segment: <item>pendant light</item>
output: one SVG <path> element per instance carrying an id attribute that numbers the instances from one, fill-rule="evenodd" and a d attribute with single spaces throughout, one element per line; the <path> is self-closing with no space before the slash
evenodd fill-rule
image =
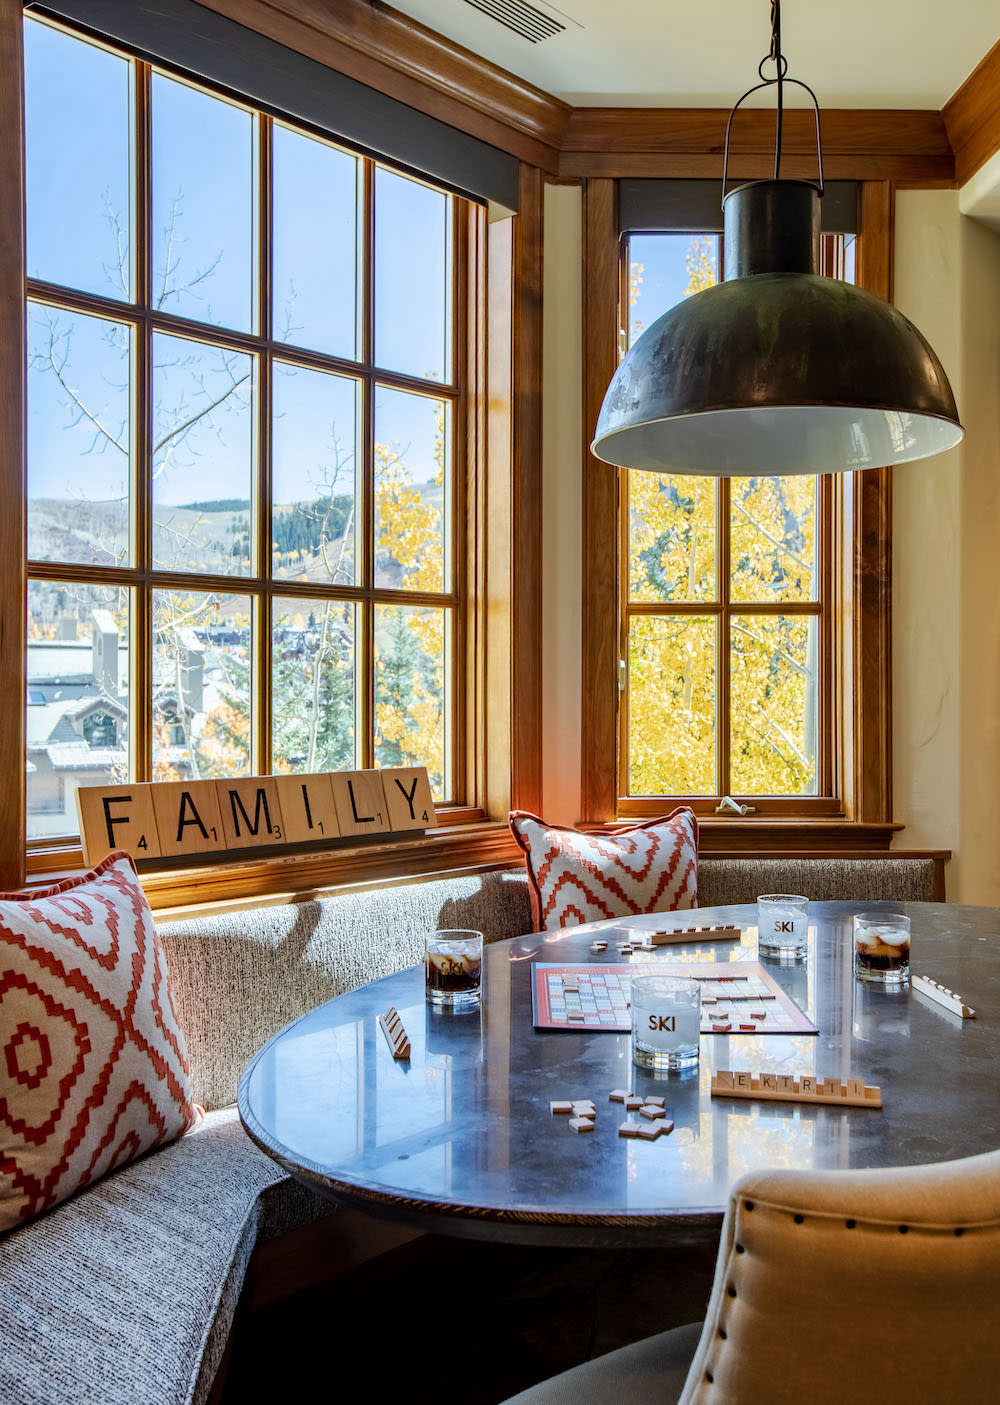
<path id="1" fill-rule="evenodd" d="M 605 394 L 591 451 L 600 459 L 618 466 L 716 477 L 824 473 L 903 463 L 951 449 L 964 435 L 949 382 L 937 356 L 922 334 L 892 306 L 860 288 L 817 274 L 823 185 L 819 106 L 807 84 L 786 77 L 787 63 L 780 49 L 780 0 L 771 0 L 771 49 L 758 68 L 762 80 L 736 102 L 727 125 L 723 180 L 725 282 L 686 297 L 649 327 L 630 348 Z M 777 86 L 777 124 L 773 179 L 751 182 L 726 193 L 730 130 L 738 108 L 754 91 Z M 780 179 L 784 82 L 805 88 L 815 104 L 819 183 Z M 775 62 L 776 77 L 763 76 L 768 61 Z"/>

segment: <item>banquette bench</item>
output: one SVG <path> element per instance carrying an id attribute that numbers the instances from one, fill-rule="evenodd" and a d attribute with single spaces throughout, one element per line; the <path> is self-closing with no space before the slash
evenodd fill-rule
<path id="1" fill-rule="evenodd" d="M 405 883 L 285 905 L 251 908 L 159 926 L 178 1012 L 187 1042 L 194 1097 L 208 1112 L 200 1130 L 147 1155 L 0 1240 L 0 1400 L 11 1405 L 200 1405 L 210 1396 L 252 1255 L 288 1231 L 302 1232 L 333 1214 L 332 1204 L 285 1176 L 244 1134 L 233 1106 L 240 1073 L 255 1050 L 287 1022 L 331 997 L 419 961 L 424 931 L 440 927 L 474 927 L 493 941 L 531 931 L 529 896 L 524 871 L 502 870 Z M 880 855 L 862 859 L 701 858 L 698 877 L 700 906 L 750 902 L 761 892 L 801 892 L 813 899 L 929 901 L 937 896 L 933 858 Z"/>

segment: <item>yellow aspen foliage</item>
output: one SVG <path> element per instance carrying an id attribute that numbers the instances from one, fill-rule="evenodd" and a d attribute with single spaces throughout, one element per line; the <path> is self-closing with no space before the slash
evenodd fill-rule
<path id="1" fill-rule="evenodd" d="M 707 478 L 628 471 L 627 577 L 629 601 L 663 607 L 654 614 L 631 614 L 627 644 L 628 788 L 631 794 L 716 794 L 724 787 L 736 794 L 807 794 L 815 785 L 817 702 L 817 621 L 806 616 L 753 614 L 755 603 L 807 603 L 816 599 L 816 478 L 808 476 L 733 479 L 730 486 L 730 580 L 718 580 L 718 484 Z M 684 253 L 687 296 L 714 284 L 713 238 L 693 238 Z M 717 660 L 729 671 L 730 695 L 728 779 L 717 777 Z M 747 610 L 732 614 L 725 638 L 717 639 L 717 615 L 669 612 L 671 604 L 717 606 L 726 598 Z M 634 305 L 641 299 L 642 265 L 630 265 L 629 300 Z"/>
<path id="2" fill-rule="evenodd" d="M 429 769 L 432 787 L 439 792 L 444 783 L 445 611 L 433 608 L 383 605 L 376 608 L 376 753 L 395 764 L 423 764 Z M 404 456 L 388 445 L 375 445 L 376 554 L 380 561 L 399 569 L 399 588 L 421 592 L 442 592 L 445 584 L 443 511 L 414 484 Z M 444 493 L 446 449 L 444 404 L 434 403 L 435 428 L 434 455 L 437 471 L 431 482 Z"/>

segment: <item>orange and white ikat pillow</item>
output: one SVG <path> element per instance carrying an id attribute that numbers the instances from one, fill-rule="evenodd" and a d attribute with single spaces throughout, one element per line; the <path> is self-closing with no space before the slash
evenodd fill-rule
<path id="1" fill-rule="evenodd" d="M 603 834 L 588 834 L 573 828 L 551 825 L 534 815 L 515 810 L 510 816 L 511 831 L 525 856 L 535 930 L 549 930 L 632 914 L 689 909 L 697 905 L 697 864 L 698 826 L 694 812 L 683 806 L 665 817 Z"/>
<path id="2" fill-rule="evenodd" d="M 92 872 L 41 890 L 0 894 L 0 1233 L 8 1231 L 146 1151 L 181 1135 L 200 1121 L 200 1111 L 191 1103 L 185 1043 L 171 998 L 167 968 L 146 899 L 128 855 L 113 852 Z"/>

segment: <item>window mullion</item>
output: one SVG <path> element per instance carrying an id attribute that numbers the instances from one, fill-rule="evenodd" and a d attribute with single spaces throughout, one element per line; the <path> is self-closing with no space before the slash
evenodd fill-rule
<path id="1" fill-rule="evenodd" d="M 366 372 L 362 386 L 361 553 L 361 583 L 368 597 L 359 607 L 360 620 L 356 616 L 356 713 L 360 735 L 356 742 L 355 752 L 364 768 L 374 765 L 375 696 L 374 681 L 374 607 L 373 594 L 375 583 L 374 503 L 375 481 L 375 383 L 373 370 L 375 355 L 375 280 L 374 259 L 375 237 L 375 162 L 366 159 L 363 163 L 362 246 L 362 357 Z"/>
<path id="2" fill-rule="evenodd" d="M 272 433 L 272 354 L 269 347 L 272 335 L 273 202 L 272 197 L 272 120 L 262 113 L 258 118 L 258 285 L 258 329 L 264 345 L 257 363 L 256 407 L 257 415 L 257 478 L 255 536 L 256 555 L 255 574 L 263 585 L 251 613 L 251 645 L 252 673 L 251 700 L 251 762 L 262 775 L 272 772 L 273 710 L 272 663 L 272 518 L 273 450 Z"/>
<path id="3" fill-rule="evenodd" d="M 718 617 L 717 654 L 717 785 L 720 796 L 729 794 L 731 786 L 731 705 L 731 599 L 731 480 L 719 479 L 717 497 L 717 593 L 721 608 Z"/>
<path id="4" fill-rule="evenodd" d="M 132 561 L 136 572 L 146 577 L 152 566 L 153 330 L 148 316 L 141 316 L 135 325 L 133 359 L 132 532 Z M 148 583 L 136 584 L 132 599 L 132 624 L 130 658 L 130 734 L 131 766 L 137 781 L 150 780 L 153 775 L 153 658 L 152 593 Z M 134 298 L 139 308 L 149 308 L 151 295 L 151 203 L 152 199 L 150 91 L 152 75 L 148 64 L 136 61 L 134 67 L 134 149 L 133 153 L 135 217 Z"/>

